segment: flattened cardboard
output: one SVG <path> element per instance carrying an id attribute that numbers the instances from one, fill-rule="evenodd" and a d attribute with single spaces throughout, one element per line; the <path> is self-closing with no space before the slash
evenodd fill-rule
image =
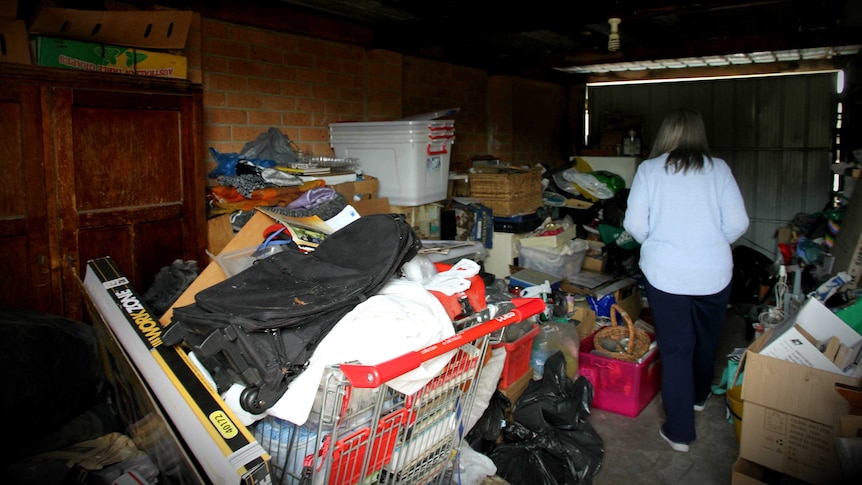
<path id="1" fill-rule="evenodd" d="M 30 33 L 76 39 L 91 42 L 143 48 L 164 49 L 181 49 L 185 47 L 193 15 L 191 11 L 168 10 L 154 11 L 105 11 L 85 10 L 45 7 L 38 12 L 30 29 Z"/>

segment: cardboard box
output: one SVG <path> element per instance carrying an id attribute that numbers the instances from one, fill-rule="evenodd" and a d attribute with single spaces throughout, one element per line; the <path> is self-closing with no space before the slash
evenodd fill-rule
<path id="1" fill-rule="evenodd" d="M 768 485 L 764 480 L 769 470 L 762 466 L 740 457 L 734 464 L 732 468 L 732 485 Z"/>
<path id="2" fill-rule="evenodd" d="M 817 369 L 757 353 L 765 337 L 755 342 L 744 355 L 744 384 L 742 389 L 743 415 L 740 443 L 740 457 L 766 467 L 814 484 L 842 483 L 842 473 L 834 443 L 840 432 L 839 425 L 840 417 L 848 413 L 849 403 L 835 391 L 835 383 L 858 386 L 860 381 L 841 374 Z"/>
<path id="3" fill-rule="evenodd" d="M 365 199 L 357 201 L 351 204 L 361 216 L 373 214 L 388 214 L 392 212 L 388 198 L 384 197 L 383 198 Z"/>
<path id="4" fill-rule="evenodd" d="M 761 355 L 768 356 L 800 364 L 812 368 L 835 373 L 844 374 L 843 370 L 838 367 L 816 346 L 810 342 L 805 334 L 809 335 L 820 342 L 825 342 L 835 335 L 844 345 L 851 346 L 857 344 L 862 338 L 859 334 L 816 299 L 810 297 L 793 316 L 773 329 L 763 337 Z"/>
<path id="5" fill-rule="evenodd" d="M 91 71 L 141 75 L 145 76 L 187 79 L 187 65 L 185 57 L 133 48 L 49 37 L 37 36 L 32 40 L 34 61 L 36 65 Z"/>
<path id="6" fill-rule="evenodd" d="M 508 398 L 513 406 L 520 398 L 531 382 L 534 373 L 532 368 L 528 366 L 528 367 L 521 377 L 504 389 L 499 387 L 500 392 Z"/>
<path id="7" fill-rule="evenodd" d="M 0 19 L 0 51 L 0 62 L 4 62 L 26 64 L 31 64 L 31 59 L 29 45 L 29 40 L 25 23 L 23 20 L 10 20 Z"/>
<path id="8" fill-rule="evenodd" d="M 91 299 L 85 297 L 86 304 L 93 321 L 93 325 L 99 336 L 99 346 L 107 379 L 113 393 L 117 414 L 121 424 L 138 448 L 147 453 L 158 468 L 160 473 L 159 482 L 172 483 L 203 483 L 202 472 L 196 467 L 194 458 L 189 455 L 180 438 L 150 388 L 144 381 L 108 324 L 101 318 Z"/>
<path id="9" fill-rule="evenodd" d="M 330 186 L 343 196 L 349 204 L 357 201 L 377 198 L 379 189 L 379 180 L 373 176 L 365 175 L 363 180 L 358 180 L 351 182 L 346 182 L 332 185 Z"/>
<path id="10" fill-rule="evenodd" d="M 0 19 L 16 19 L 17 14 L 18 0 L 0 0 Z"/>
<path id="11" fill-rule="evenodd" d="M 441 203 L 430 203 L 418 206 L 398 206 L 394 205 L 390 206 L 390 212 L 398 214 L 403 214 L 408 222 L 414 230 L 421 240 L 439 240 L 441 237 L 441 213 L 444 207 Z"/>
<path id="12" fill-rule="evenodd" d="M 577 234 L 577 226 L 573 225 L 558 234 L 550 236 L 544 236 L 522 237 L 520 241 L 521 246 L 536 247 L 549 247 L 553 248 L 558 247 L 570 240 L 575 238 Z"/>
<path id="13" fill-rule="evenodd" d="M 585 256 L 582 268 L 583 270 L 601 273 L 605 270 L 606 260 L 604 256 L 604 248 L 605 244 L 600 241 L 587 240 L 590 248 Z"/>
<path id="14" fill-rule="evenodd" d="M 388 198 L 378 198 L 379 182 L 377 178 L 371 176 L 365 175 L 363 180 L 359 180 L 352 182 L 346 182 L 333 185 L 331 187 L 344 197 L 348 203 L 354 207 L 361 216 L 368 215 L 392 212 Z"/>
<path id="15" fill-rule="evenodd" d="M 155 49 L 183 49 L 186 45 L 187 37 L 194 13 L 190 11 L 170 10 L 122 11 L 107 11 L 85 10 L 45 7 L 38 11 L 31 26 L 30 33 L 61 37 L 96 43 Z"/>
<path id="16" fill-rule="evenodd" d="M 84 282 L 84 288 L 96 311 L 94 318 L 99 318 L 106 324 L 158 401 L 190 452 L 211 483 L 228 484 L 270 483 L 269 456 L 205 379 L 180 346 L 165 346 L 160 339 L 162 328 L 143 304 L 142 298 L 109 256 L 89 261 Z"/>
<path id="17" fill-rule="evenodd" d="M 493 239 L 494 235 L 493 226 L 493 213 L 491 209 L 480 203 L 475 202 L 469 199 L 453 199 L 448 208 L 454 209 L 456 230 L 455 240 L 462 240 L 482 242 L 489 249 L 493 247 Z"/>

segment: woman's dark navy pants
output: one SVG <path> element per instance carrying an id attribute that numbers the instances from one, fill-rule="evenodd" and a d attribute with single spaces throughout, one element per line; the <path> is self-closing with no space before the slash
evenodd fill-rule
<path id="1" fill-rule="evenodd" d="M 661 396 L 666 419 L 663 430 L 666 436 L 674 442 L 689 443 L 696 439 L 693 404 L 703 402 L 710 393 L 717 349 L 720 341 L 731 290 L 731 284 L 717 294 L 700 296 L 670 294 L 657 289 L 646 282 L 647 297 L 653 318 L 662 365 L 661 386 Z"/>

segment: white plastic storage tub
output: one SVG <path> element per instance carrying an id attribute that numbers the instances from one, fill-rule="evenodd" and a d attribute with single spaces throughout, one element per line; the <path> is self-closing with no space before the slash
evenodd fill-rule
<path id="1" fill-rule="evenodd" d="M 339 123 L 330 124 L 330 144 L 338 158 L 357 158 L 360 170 L 379 179 L 379 197 L 388 197 L 391 204 L 405 206 L 417 206 L 446 199 L 451 147 L 454 142 L 454 122 L 450 120 L 422 120 L 416 121 Z"/>

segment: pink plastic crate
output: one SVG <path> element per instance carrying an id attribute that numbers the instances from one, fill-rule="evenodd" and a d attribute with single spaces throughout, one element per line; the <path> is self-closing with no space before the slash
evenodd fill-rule
<path id="1" fill-rule="evenodd" d="M 594 396 L 593 407 L 630 417 L 636 417 L 650 402 L 660 390 L 661 361 L 657 349 L 640 364 L 620 360 L 590 353 L 594 348 L 593 333 L 580 342 L 579 357 L 579 373 L 586 377 L 594 387 Z"/>
<path id="2" fill-rule="evenodd" d="M 532 329 L 514 342 L 497 344 L 492 345 L 493 349 L 501 348 L 505 348 L 507 353 L 498 388 L 504 390 L 519 379 L 530 370 L 530 359 L 532 348 L 532 343 L 535 337 L 540 332 L 540 327 L 534 324 Z"/>

